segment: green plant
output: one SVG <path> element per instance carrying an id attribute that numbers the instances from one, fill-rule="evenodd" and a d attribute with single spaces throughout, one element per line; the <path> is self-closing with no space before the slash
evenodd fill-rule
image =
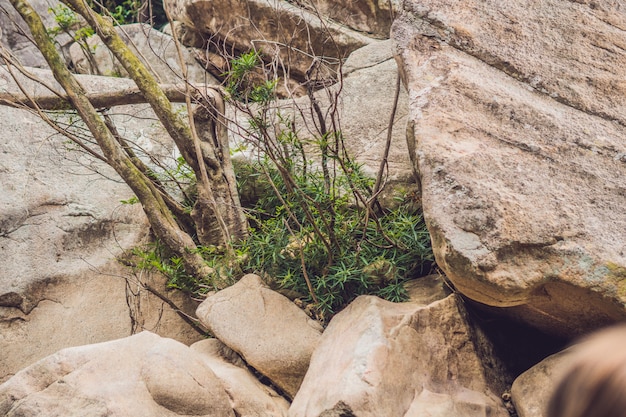
<path id="1" fill-rule="evenodd" d="M 93 56 L 95 52 L 95 46 L 91 48 L 87 40 L 94 35 L 95 31 L 89 26 L 84 23 L 73 10 L 61 3 L 56 6 L 48 9 L 48 12 L 53 14 L 57 25 L 47 30 L 48 36 L 53 39 L 62 33 L 64 33 L 71 37 L 80 47 L 91 68 L 94 73 L 98 73 L 98 69 Z"/>
<path id="2" fill-rule="evenodd" d="M 295 129 L 294 116 L 273 107 L 277 78 L 261 79 L 255 78 L 261 64 L 259 53 L 251 52 L 231 60 L 231 69 L 226 75 L 226 87 L 232 102 L 248 115 L 248 143 L 239 147 L 255 149 L 259 159 L 237 169 L 239 192 L 246 203 L 250 229 L 247 239 L 233 243 L 229 251 L 213 247 L 199 247 L 198 252 L 223 281 L 233 282 L 243 273 L 258 273 L 274 281 L 277 286 L 294 291 L 305 301 L 313 305 L 320 318 L 327 319 L 360 294 L 375 294 L 391 301 L 403 301 L 407 295 L 403 285 L 404 281 L 430 273 L 433 261 L 430 238 L 420 212 L 409 210 L 410 205 L 400 204 L 392 210 L 382 208 L 376 201 L 376 181 L 363 173 L 362 167 L 351 158 L 343 146 L 344 139 L 340 129 L 328 129 L 324 126 L 340 127 L 339 121 L 319 119 L 317 135 L 304 140 Z M 207 283 L 186 275 L 179 260 L 156 252 L 143 253 L 144 265 L 161 271 L 169 277 L 170 286 L 201 295 L 207 291 Z M 182 160 L 175 170 L 165 173 L 171 178 L 184 178 L 188 170 Z"/>
<path id="3" fill-rule="evenodd" d="M 57 6 L 48 8 L 48 12 L 54 15 L 56 26 L 48 29 L 48 35 L 54 38 L 62 33 L 67 33 L 77 42 L 84 42 L 95 33 L 93 29 L 83 24 L 76 13 L 63 4 L 58 4 Z"/>
<path id="4" fill-rule="evenodd" d="M 226 91 L 229 95 L 231 99 L 238 100 L 248 103 L 254 103 L 266 105 L 275 98 L 275 90 L 278 82 L 278 78 L 268 79 L 264 79 L 263 76 L 261 56 L 258 51 L 253 50 L 239 56 L 230 61 L 230 70 L 222 75 L 226 78 Z"/>
<path id="5" fill-rule="evenodd" d="M 99 10 L 100 15 L 106 15 L 112 17 L 114 25 L 123 25 L 137 22 L 138 14 L 141 4 L 140 0 L 105 0 L 104 2 L 98 3 L 92 0 L 87 1 L 92 9 Z"/>
<path id="6" fill-rule="evenodd" d="M 269 174 L 268 181 L 273 183 L 279 193 L 261 198 L 250 210 L 251 223 L 256 225 L 249 237 L 241 246 L 240 251 L 246 255 L 243 271 L 266 274 L 276 279 L 279 286 L 299 292 L 308 302 L 315 303 L 321 315 L 328 317 L 360 294 L 375 294 L 391 301 L 402 301 L 407 297 L 402 282 L 429 273 L 433 259 L 429 238 L 421 213 L 411 212 L 404 206 L 380 214 L 377 219 L 368 221 L 366 210 L 355 205 L 349 183 L 359 184 L 363 191 L 371 182 L 356 166 L 349 175 L 343 174 L 335 176 L 332 193 L 325 193 L 323 175 L 318 171 L 293 175 L 298 192 L 289 192 L 281 176 L 268 160 L 264 160 L 258 170 Z M 309 224 L 304 204 L 314 213 L 314 222 Z M 307 276 L 313 291 L 308 289 Z M 327 242 L 332 234 L 334 243 Z"/>
<path id="7" fill-rule="evenodd" d="M 138 197 L 134 196 L 126 200 L 120 200 L 120 203 L 127 205 L 131 205 L 139 203 Z"/>
<path id="8" fill-rule="evenodd" d="M 143 247 L 138 247 L 133 249 L 132 254 L 136 257 L 137 261 L 134 266 L 139 270 L 158 271 L 167 277 L 167 287 L 184 291 L 191 294 L 202 295 L 209 291 L 214 289 L 209 278 L 205 281 L 186 273 L 183 262 L 181 258 L 170 253 L 158 240 Z"/>
<path id="9" fill-rule="evenodd" d="M 433 262 L 430 238 L 420 212 L 410 211 L 407 204 L 392 210 L 385 209 L 378 203 L 377 196 L 382 187 L 380 179 L 375 180 L 363 174 L 362 167 L 352 159 L 345 147 L 336 105 L 341 88 L 323 90 L 330 104 L 323 109 L 311 83 L 306 83 L 310 107 L 295 113 L 286 113 L 276 101 L 275 89 L 278 81 L 276 74 L 266 72 L 259 53 L 252 51 L 231 60 L 230 70 L 226 75 L 226 89 L 234 105 L 248 117 L 248 143 L 255 148 L 259 159 L 239 179 L 240 185 L 253 180 L 255 187 L 264 191 L 263 197 L 250 201 L 249 217 L 252 228 L 248 238 L 239 245 L 239 252 L 245 254 L 241 267 L 246 272 L 256 272 L 274 278 L 280 287 L 294 290 L 315 306 L 320 317 L 329 317 L 360 294 L 375 294 L 392 301 L 400 301 L 406 298 L 403 282 L 430 272 Z M 304 138 L 296 128 L 295 118 L 305 118 L 313 116 L 308 135 Z"/>
<path id="10" fill-rule="evenodd" d="M 138 10 L 140 5 L 140 2 L 136 0 L 125 0 L 118 4 L 109 6 L 110 8 L 111 15 L 115 22 L 120 25 L 125 24 L 133 23 L 137 21 Z"/>
<path id="11" fill-rule="evenodd" d="M 62 4 L 58 4 L 57 6 L 48 8 L 48 12 L 53 14 L 57 26 L 52 28 L 47 31 L 51 36 L 55 36 L 60 33 L 66 31 L 73 29 L 79 22 L 76 14 L 70 9 L 66 6 Z"/>
<path id="12" fill-rule="evenodd" d="M 227 285 L 232 285 L 242 272 L 240 266 L 245 256 L 239 251 L 235 251 L 235 256 L 221 248 L 212 246 L 199 246 L 196 250 L 205 260 L 208 267 L 214 272 L 209 276 L 200 277 L 191 275 L 186 272 L 182 258 L 171 253 L 156 239 L 154 242 L 131 250 L 136 261 L 130 264 L 139 270 L 157 271 L 167 277 L 167 288 L 180 290 L 194 296 L 202 298 L 210 291 L 216 290 Z"/>
<path id="13" fill-rule="evenodd" d="M 314 305 L 320 317 L 327 319 L 360 294 L 374 294 L 388 300 L 398 302 L 407 298 L 403 284 L 406 280 L 422 276 L 430 272 L 433 261 L 430 238 L 420 212 L 408 210 L 409 205 L 399 204 L 397 209 L 373 211 L 364 206 L 355 195 L 370 193 L 374 180 L 363 174 L 361 166 L 348 160 L 344 161 L 345 170 L 339 170 L 332 175 L 329 189 L 323 171 L 309 166 L 311 162 L 302 151 L 304 146 L 297 135 L 286 128 L 290 123 L 288 118 L 281 116 L 283 127 L 279 140 L 284 153 L 279 165 L 267 155 L 248 165 L 244 164 L 237 169 L 239 189 L 242 196 L 248 195 L 243 189 L 255 188 L 256 198 L 248 198 L 248 216 L 251 226 L 248 239 L 233 244 L 234 254 L 215 247 L 198 247 L 198 251 L 220 279 L 232 283 L 243 273 L 258 273 L 274 280 L 279 287 L 296 291 L 307 302 Z M 147 250 L 136 250 L 135 254 L 144 260 L 137 266 L 160 271 L 167 276 L 169 286 L 200 296 L 214 288 L 206 281 L 186 275 L 180 259 L 169 255 L 158 244 Z M 168 174 L 179 178 L 186 176 L 189 171 L 181 159 L 177 168 Z"/>

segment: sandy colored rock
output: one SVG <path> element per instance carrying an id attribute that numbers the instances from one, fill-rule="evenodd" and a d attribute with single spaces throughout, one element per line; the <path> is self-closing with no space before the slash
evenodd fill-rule
<path id="1" fill-rule="evenodd" d="M 219 380 L 198 354 L 179 342 L 163 338 L 149 332 L 143 332 L 127 338 L 98 344 L 65 349 L 28 367 L 0 386 L 0 414 L 7 416 L 81 416 L 85 417 L 114 416 L 172 416 L 185 415 L 226 417 L 235 415 L 232 411 L 227 394 Z"/>
<path id="2" fill-rule="evenodd" d="M 311 354 L 317 345 L 321 334 L 321 326 L 309 317 L 287 298 L 265 287 L 258 276 L 250 274 L 245 276 L 234 285 L 209 297 L 198 307 L 196 314 L 200 321 L 223 343 L 240 354 L 249 365 L 266 376 L 278 387 L 291 397 L 296 393 L 307 370 Z"/>
<path id="3" fill-rule="evenodd" d="M 302 6 L 318 12 L 322 15 L 338 22 L 358 31 L 367 33 L 371 36 L 378 38 L 388 38 L 391 25 L 394 16 L 398 9 L 400 4 L 400 0 L 312 0 L 312 1 L 299 1 Z"/>
<path id="4" fill-rule="evenodd" d="M 626 131 L 624 81 L 626 76 L 624 23 L 626 16 L 614 1 L 593 9 L 588 2 L 515 3 L 431 1 L 407 1 L 392 31 L 409 97 L 408 147 L 421 183 L 424 212 L 438 264 L 462 294 L 487 305 L 502 307 L 503 311 L 546 332 L 568 337 L 625 318 L 626 238 Z"/>
<path id="5" fill-rule="evenodd" d="M 192 344 L 191 349 L 199 354 L 221 382 L 229 396 L 232 407 L 238 417 L 285 417 L 290 404 L 283 397 L 279 395 L 271 388 L 259 382 L 237 354 L 217 339 L 206 339 Z"/>
<path id="6" fill-rule="evenodd" d="M 402 16 L 395 30 L 395 39 L 410 25 L 425 35 L 438 39 L 523 83 L 529 88 L 583 112 L 608 120 L 625 121 L 626 91 L 624 60 L 626 56 L 626 12 L 621 1 L 596 2 L 589 0 L 570 2 L 551 0 L 538 4 L 531 0 L 504 3 L 498 0 L 481 1 L 467 0 L 411 0 L 404 2 Z"/>
<path id="7" fill-rule="evenodd" d="M 313 63 L 313 57 L 323 57 L 324 65 L 330 66 L 331 72 L 322 71 L 325 77 L 332 74 L 332 70 L 336 69 L 340 60 L 346 58 L 350 52 L 370 42 L 368 37 L 337 24 L 321 19 L 316 15 L 287 1 L 247 0 L 168 0 L 163 3 L 173 19 L 184 23 L 187 27 L 203 34 L 215 44 L 218 50 L 222 50 L 224 42 L 228 51 L 233 47 L 237 50 L 243 52 L 255 49 L 265 53 L 267 57 L 274 57 L 276 48 L 282 46 L 279 57 L 289 68 L 290 73 L 302 78 Z M 283 46 L 290 46 L 289 51 Z"/>
<path id="8" fill-rule="evenodd" d="M 333 318 L 323 334 L 322 339 L 311 360 L 309 370 L 289 410 L 289 417 L 354 416 L 364 417 L 373 416 L 421 416 L 444 417 L 509 416 L 500 400 L 490 389 L 491 384 L 472 340 L 472 333 L 456 297 L 452 295 L 444 299 L 425 305 L 411 302 L 394 304 L 372 296 L 361 296 Z"/>
<path id="9" fill-rule="evenodd" d="M 512 400 L 519 417 L 544 417 L 546 414 L 546 409 L 548 402 L 556 388 L 556 385 L 571 363 L 573 352 L 571 348 L 555 354 L 548 357 L 525 372 L 517 378 L 512 385 L 511 392 Z"/>

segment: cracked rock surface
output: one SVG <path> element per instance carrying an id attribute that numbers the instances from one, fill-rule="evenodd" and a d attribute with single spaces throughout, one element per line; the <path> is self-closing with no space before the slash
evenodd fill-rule
<path id="1" fill-rule="evenodd" d="M 129 188 L 106 166 L 94 162 L 72 147 L 37 117 L 27 111 L 0 106 L 0 260 L 0 379 L 0 383 L 26 366 L 65 347 L 104 341 L 123 337 L 140 328 L 156 329 L 161 334 L 191 343 L 199 337 L 170 310 L 163 311 L 162 302 L 147 298 L 136 281 L 126 281 L 132 274 L 115 259 L 124 251 L 144 242 L 150 229 L 140 206 L 120 203 L 133 195 Z M 115 116 L 122 134 L 138 140 L 136 133 L 155 138 L 155 128 L 150 127 L 152 115 L 135 106 L 125 110 L 129 114 L 145 115 L 146 119 L 134 124 L 123 117 L 124 109 L 117 109 L 122 116 Z M 11 87 L 6 71 L 0 68 L 0 90 Z M 154 288 L 163 288 L 163 279 L 155 277 Z M 181 297 L 177 299 L 182 308 L 187 306 Z"/>
<path id="2" fill-rule="evenodd" d="M 204 361 L 202 355 L 171 339 L 166 339 L 149 332 L 143 332 L 128 338 L 92 345 L 65 349 L 26 368 L 0 386 L 0 414 L 7 416 L 63 415 L 68 416 L 174 416 L 183 415 L 206 416 L 234 416 L 228 396 L 221 382 Z"/>
<path id="3" fill-rule="evenodd" d="M 423 206 L 438 264 L 463 294 L 483 304 L 498 308 L 549 333 L 571 336 L 626 317 L 626 111 L 626 9 L 617 2 L 565 1 L 527 2 L 427 0 L 407 1 L 391 32 L 409 95 L 408 143 L 413 165 L 421 180 Z"/>
<path id="4" fill-rule="evenodd" d="M 497 363 L 485 368 L 481 360 L 465 310 L 455 294 L 427 304 L 418 302 L 392 303 L 373 296 L 360 296 L 332 319 L 311 359 L 309 370 L 289 410 L 289 417 L 352 416 L 366 417 L 385 416 L 480 417 L 484 416 L 505 417 L 509 415 L 497 395 L 499 383 L 487 369 L 497 369 Z"/>
<path id="5" fill-rule="evenodd" d="M 199 320 L 224 344 L 241 355 L 248 364 L 267 377 L 289 397 L 293 397 L 298 390 L 308 368 L 310 358 L 321 337 L 322 329 L 319 323 L 308 317 L 306 313 L 284 296 L 266 287 L 259 276 L 248 273 L 235 284 L 210 296 L 198 307 L 196 314 Z"/>
<path id="6" fill-rule="evenodd" d="M 269 56 L 273 56 L 279 45 L 289 45 L 293 48 L 290 52 L 284 49 L 279 54 L 280 58 L 290 65 L 290 73 L 302 77 L 318 62 L 311 56 L 325 57 L 325 64 L 336 69 L 340 60 L 344 59 L 353 51 L 373 41 L 371 38 L 328 19 L 320 19 L 316 13 L 287 1 L 243 0 L 168 0 L 163 3 L 173 19 L 185 24 L 187 28 L 218 44 L 232 45 L 237 50 L 246 51 L 254 48 Z M 320 71 L 325 76 L 332 75 L 324 71 Z M 254 25 L 249 25 L 252 20 Z"/>

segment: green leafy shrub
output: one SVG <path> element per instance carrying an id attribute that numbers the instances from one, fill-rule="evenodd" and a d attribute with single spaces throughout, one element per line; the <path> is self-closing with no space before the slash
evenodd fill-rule
<path id="1" fill-rule="evenodd" d="M 402 301 L 407 297 L 402 282 L 429 273 L 433 259 L 429 236 L 420 212 L 411 212 L 403 205 L 392 211 L 385 212 L 376 219 L 368 218 L 367 211 L 353 204 L 349 181 L 367 186 L 370 181 L 356 168 L 351 173 L 351 178 L 339 176 L 335 179 L 334 190 L 329 194 L 324 191 L 324 178 L 320 172 L 302 173 L 294 176 L 299 192 L 289 192 L 274 167 L 265 166 L 258 169 L 268 172 L 280 195 L 268 195 L 259 200 L 250 211 L 251 223 L 255 225 L 248 239 L 240 245 L 240 250 L 245 256 L 244 271 L 265 274 L 277 280 L 279 286 L 301 293 L 308 302 L 315 303 L 322 316 L 329 316 L 360 294 L 375 294 L 392 301 Z M 304 208 L 305 204 L 313 212 L 315 221 L 309 224 Z M 310 293 L 305 276 L 310 280 L 314 293 Z"/>
<path id="2" fill-rule="evenodd" d="M 378 203 L 379 181 L 369 178 L 347 152 L 336 111 L 322 112 L 313 95 L 309 94 L 312 105 L 310 113 L 319 117 L 316 123 L 317 130 L 303 139 L 296 129 L 293 114 L 287 114 L 277 105 L 275 92 L 278 77 L 266 73 L 259 53 L 252 51 L 232 60 L 225 79 L 225 87 L 231 104 L 247 116 L 246 139 L 241 148 L 252 149 L 256 159 L 239 165 L 236 171 L 241 200 L 246 208 L 250 226 L 249 235 L 244 241 L 232 242 L 228 248 L 199 248 L 200 253 L 222 281 L 233 282 L 244 273 L 257 273 L 281 288 L 293 291 L 305 302 L 312 305 L 319 318 L 327 319 L 360 294 L 374 294 L 391 301 L 403 301 L 407 296 L 403 282 L 431 273 L 433 258 L 429 235 L 420 211 L 411 210 L 412 204 L 399 204 L 393 209 L 384 208 Z M 205 281 L 185 275 L 178 260 L 160 255 L 155 259 L 152 253 L 140 253 L 145 260 L 144 266 L 159 270 L 170 277 L 170 286 L 201 295 L 210 289 Z M 177 176 L 187 171 L 182 164 L 175 169 Z"/>
<path id="3" fill-rule="evenodd" d="M 266 105 L 276 98 L 275 91 L 278 82 L 278 78 L 265 79 L 262 69 L 262 60 L 259 52 L 252 50 L 230 61 L 230 68 L 228 72 L 222 75 L 226 80 L 226 91 L 229 95 L 231 99 L 242 101 L 246 103 L 254 103 Z"/>
<path id="4" fill-rule="evenodd" d="M 48 10 L 54 17 L 56 25 L 47 31 L 49 35 L 53 38 L 62 33 L 68 33 L 77 42 L 86 45 L 86 40 L 95 34 L 93 29 L 85 25 L 83 25 L 75 12 L 63 4 L 58 4 L 57 6 L 49 8 Z"/>
<path id="5" fill-rule="evenodd" d="M 138 21 L 138 12 L 142 2 L 138 0 L 106 0 L 103 2 L 94 2 L 90 0 L 89 3 L 91 7 L 102 15 L 107 15 L 111 17 L 115 25 L 121 25 L 135 23 Z"/>

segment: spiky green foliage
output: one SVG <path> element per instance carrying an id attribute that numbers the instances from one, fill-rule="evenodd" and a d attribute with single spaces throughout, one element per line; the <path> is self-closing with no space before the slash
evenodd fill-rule
<path id="1" fill-rule="evenodd" d="M 225 74 L 226 89 L 232 104 L 248 115 L 246 143 L 241 148 L 251 147 L 258 157 L 255 161 L 240 165 L 236 171 L 242 201 L 246 207 L 250 226 L 249 238 L 233 244 L 230 251 L 223 251 L 219 248 L 199 248 L 207 262 L 225 279 L 233 281 L 245 273 L 258 273 L 282 288 L 294 291 L 306 302 L 312 304 L 319 317 L 327 319 L 360 294 L 374 294 L 391 301 L 403 301 L 407 295 L 403 285 L 405 281 L 428 274 L 434 264 L 428 231 L 420 212 L 409 209 L 413 204 L 396 204 L 394 209 L 386 209 L 378 203 L 374 180 L 364 174 L 361 166 L 354 161 L 343 146 L 344 140 L 342 132 L 321 127 L 313 137 L 302 138 L 295 128 L 294 116 L 285 114 L 274 105 L 276 77 L 263 78 L 260 55 L 253 51 L 232 60 L 229 72 Z M 166 267 L 155 263 L 152 267 L 170 274 L 172 286 L 199 294 L 206 292 L 206 285 L 182 274 L 175 259 L 166 262 Z M 317 125 L 341 126 L 337 120 Z"/>
<path id="2" fill-rule="evenodd" d="M 243 267 L 244 271 L 266 274 L 276 279 L 281 287 L 297 291 L 312 304 L 317 299 L 317 307 L 323 316 L 329 316 L 360 294 L 375 294 L 392 301 L 402 301 L 407 296 L 402 283 L 407 280 L 429 273 L 433 259 L 429 236 L 420 212 L 410 212 L 405 205 L 372 217 L 365 209 L 355 204 L 350 184 L 360 184 L 364 193 L 371 181 L 355 166 L 349 175 L 342 174 L 334 178 L 333 189 L 327 194 L 323 175 L 319 172 L 299 172 L 291 177 L 296 181 L 290 192 L 278 170 L 265 161 L 266 166 L 258 167 L 259 172 L 265 172 L 270 176 L 259 180 L 273 183 L 279 193 L 264 196 L 250 210 L 251 224 L 256 225 L 239 250 L 246 255 Z M 310 294 L 304 274 L 309 277 L 314 294 Z M 314 223 L 310 222 L 305 210 L 312 212 Z"/>

